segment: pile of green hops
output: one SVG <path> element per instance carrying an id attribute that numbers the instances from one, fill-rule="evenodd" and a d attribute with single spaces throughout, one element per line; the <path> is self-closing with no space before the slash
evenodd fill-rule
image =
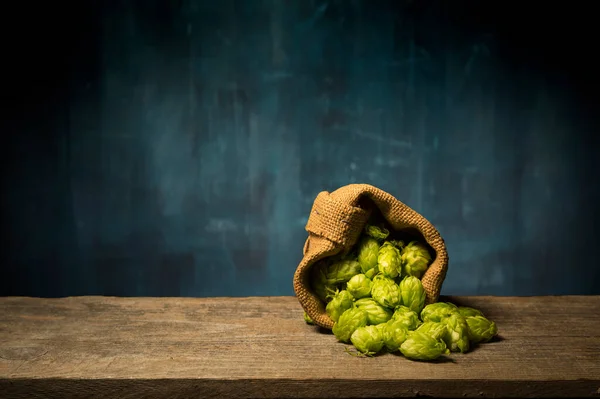
<path id="1" fill-rule="evenodd" d="M 453 352 L 466 353 L 475 344 L 489 341 L 498 333 L 496 324 L 485 317 L 479 310 L 468 307 L 460 307 L 447 302 L 439 302 L 425 306 L 426 293 L 421 282 L 421 278 L 433 260 L 426 244 L 415 240 L 408 242 L 390 239 L 389 230 L 382 226 L 367 225 L 356 247 L 348 254 L 326 259 L 313 265 L 310 276 L 312 288 L 317 296 L 326 304 L 326 312 L 334 322 L 332 332 L 340 342 L 352 344 L 361 355 L 370 356 L 383 352 L 399 352 L 408 359 L 428 361 Z M 314 324 L 309 316 L 304 312 L 305 323 Z"/>

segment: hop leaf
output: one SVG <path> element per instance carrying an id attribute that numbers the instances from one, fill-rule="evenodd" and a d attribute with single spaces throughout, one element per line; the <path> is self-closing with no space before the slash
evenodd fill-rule
<path id="1" fill-rule="evenodd" d="M 415 360 L 433 360 L 439 358 L 441 355 L 449 353 L 444 341 L 438 340 L 428 335 L 418 331 L 413 331 L 409 333 L 408 338 L 404 341 L 400 347 L 400 352 L 407 358 Z"/>
<path id="2" fill-rule="evenodd" d="M 337 322 L 341 314 L 352 307 L 354 298 L 352 296 L 347 290 L 342 290 L 335 294 L 332 300 L 327 304 L 326 308 L 326 312 L 333 321 Z"/>
<path id="3" fill-rule="evenodd" d="M 368 225 L 365 227 L 365 231 L 366 235 L 381 241 L 386 239 L 389 235 L 389 231 L 385 228 L 383 227 L 379 227 L 372 225 Z"/>
<path id="4" fill-rule="evenodd" d="M 484 314 L 480 311 L 471 307 L 458 306 L 458 311 L 462 316 L 467 317 L 480 316 L 484 316 Z"/>
<path id="5" fill-rule="evenodd" d="M 374 300 L 370 298 L 363 298 L 355 301 L 355 307 L 364 310 L 367 314 L 367 324 L 371 325 L 375 325 L 387 322 L 391 318 L 392 314 L 391 310 L 388 309 L 382 306 Z"/>
<path id="6" fill-rule="evenodd" d="M 464 353 L 469 350 L 469 328 L 466 319 L 458 313 L 454 313 L 449 317 L 442 319 L 441 323 L 446 326 L 446 332 L 443 337 L 443 339 L 450 351 Z"/>
<path id="7" fill-rule="evenodd" d="M 426 321 L 418 327 L 416 331 L 418 331 L 431 336 L 436 339 L 442 339 L 445 334 L 447 330 L 446 325 L 439 322 Z"/>
<path id="8" fill-rule="evenodd" d="M 402 321 L 397 321 L 392 319 L 387 322 L 378 326 L 383 326 L 383 332 L 384 344 L 388 351 L 393 352 L 398 351 L 403 342 L 407 339 L 408 333 L 409 332 L 406 326 Z"/>
<path id="9" fill-rule="evenodd" d="M 351 342 L 359 351 L 367 355 L 373 355 L 380 351 L 383 347 L 384 343 L 381 329 L 377 326 L 370 325 L 356 329 L 351 336 Z"/>
<path id="10" fill-rule="evenodd" d="M 416 241 L 412 241 L 403 249 L 401 256 L 402 267 L 404 274 L 421 278 L 427 269 L 432 260 L 431 256 L 425 245 Z"/>
<path id="11" fill-rule="evenodd" d="M 346 289 L 354 298 L 358 299 L 366 297 L 370 295 L 372 286 L 372 281 L 363 274 L 357 274 L 350 279 L 347 284 Z"/>
<path id="12" fill-rule="evenodd" d="M 401 255 L 399 250 L 395 246 L 388 242 L 386 242 L 379 248 L 378 261 L 378 266 L 381 273 L 387 277 L 393 278 L 397 277 L 400 273 L 401 269 Z"/>
<path id="13" fill-rule="evenodd" d="M 426 293 L 420 280 L 413 276 L 406 276 L 401 282 L 399 286 L 401 294 L 401 300 L 402 304 L 412 310 L 418 314 L 422 311 L 424 306 L 426 297 Z"/>
<path id="14" fill-rule="evenodd" d="M 398 306 L 392 316 L 393 320 L 400 322 L 405 325 L 406 328 L 410 331 L 417 329 L 421 324 L 421 322 L 418 317 L 418 314 L 408 308 L 408 307 L 400 305 L 402 306 Z"/>
<path id="15" fill-rule="evenodd" d="M 469 338 L 473 343 L 486 342 L 492 339 L 498 332 L 495 322 L 489 320 L 483 316 L 473 316 L 465 318 L 469 328 Z"/>
<path id="16" fill-rule="evenodd" d="M 366 274 L 367 272 L 376 268 L 377 267 L 379 250 L 380 246 L 377 240 L 371 237 L 365 236 L 360 242 L 358 250 L 358 261 L 360 265 L 362 272 Z"/>
<path id="17" fill-rule="evenodd" d="M 425 322 L 428 321 L 440 322 L 443 319 L 450 316 L 455 313 L 458 313 L 458 308 L 454 304 L 446 302 L 438 302 L 436 303 L 430 304 L 424 307 L 421 313 L 421 320 Z"/>
<path id="18" fill-rule="evenodd" d="M 314 322 L 306 312 L 305 310 L 304 313 L 304 320 L 307 324 L 312 325 L 316 324 Z"/>
<path id="19" fill-rule="evenodd" d="M 332 331 L 335 336 L 339 341 L 348 343 L 355 330 L 359 328 L 367 325 L 367 313 L 363 310 L 356 307 L 352 307 L 341 314 L 338 320 L 333 326 Z"/>
<path id="20" fill-rule="evenodd" d="M 394 308 L 400 304 L 400 290 L 397 284 L 393 280 L 382 275 L 378 275 L 374 277 L 372 285 L 371 294 L 372 298 L 382 306 L 390 308 Z"/>

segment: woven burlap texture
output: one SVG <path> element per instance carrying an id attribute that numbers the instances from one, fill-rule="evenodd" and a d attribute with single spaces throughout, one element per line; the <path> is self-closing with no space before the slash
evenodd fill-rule
<path id="1" fill-rule="evenodd" d="M 371 209 L 364 209 L 358 206 L 366 199 L 377 208 L 394 229 L 399 230 L 407 228 L 417 229 L 435 252 L 434 260 L 421 279 L 426 292 L 426 303 L 433 303 L 437 301 L 448 269 L 448 257 L 444 241 L 435 227 L 421 215 L 391 195 L 371 185 L 363 184 L 351 184 L 340 188 L 330 193 L 325 191 L 319 193 L 315 200 L 305 228 L 309 235 L 304 246 L 304 255 L 294 274 L 293 284 L 296 295 L 302 307 L 317 325 L 331 330 L 333 322 L 325 312 L 325 305 L 311 290 L 309 280 L 309 272 L 311 265 L 324 258 L 335 255 L 350 248 L 355 245 L 370 215 Z"/>

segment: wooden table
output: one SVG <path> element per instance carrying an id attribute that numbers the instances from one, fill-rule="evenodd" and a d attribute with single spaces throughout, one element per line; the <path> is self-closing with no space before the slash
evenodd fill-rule
<path id="1" fill-rule="evenodd" d="M 0 297 L 0 398 L 44 397 L 49 398 L 178 398 L 201 397 L 307 398 L 436 396 L 453 397 L 600 397 L 600 296 L 564 296 L 558 297 L 453 297 L 441 299 L 479 308 L 499 324 L 499 340 L 476 347 L 471 353 L 450 355 L 448 360 L 435 363 L 414 362 L 390 353 L 370 358 L 350 356 L 334 336 L 304 323 L 300 306 L 294 297 L 208 298 L 144 298 L 76 297 L 53 299 L 18 297 Z"/>

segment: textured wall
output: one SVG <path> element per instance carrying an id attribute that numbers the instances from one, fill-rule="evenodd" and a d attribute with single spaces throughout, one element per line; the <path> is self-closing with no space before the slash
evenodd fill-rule
<path id="1" fill-rule="evenodd" d="M 433 221 L 445 238 L 451 260 L 443 293 L 517 295 L 577 293 L 600 293 L 598 263 L 590 260 L 587 248 L 595 244 L 598 201 L 596 123 L 590 110 L 598 103 L 591 87 L 595 84 L 592 61 L 586 58 L 593 41 L 586 12 L 544 9 L 551 17 L 540 17 L 539 10 L 510 9 L 509 2 L 441 1 L 164 1 L 98 2 L 88 8 L 39 10 L 29 20 L 29 30 L 13 43 L 13 115 L 2 151 L 10 169 L 4 174 L 2 199 L 3 235 L 1 294 L 52 296 L 88 294 L 127 295 L 292 295 L 291 279 L 304 243 L 306 217 L 316 193 L 354 182 L 371 183 L 389 192 Z M 577 17 L 577 25 L 566 32 L 553 22 L 560 11 L 563 24 Z"/>

